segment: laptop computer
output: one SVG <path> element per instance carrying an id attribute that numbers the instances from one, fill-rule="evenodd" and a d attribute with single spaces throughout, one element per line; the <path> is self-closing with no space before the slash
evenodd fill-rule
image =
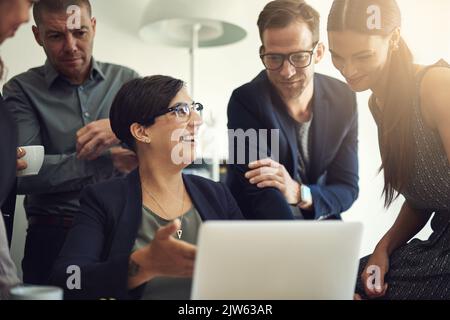
<path id="1" fill-rule="evenodd" d="M 239 221 L 235 222 L 222 221 L 218 222 L 206 222 L 202 225 L 199 233 L 198 248 L 194 272 L 191 299 L 196 300 L 352 300 L 357 277 L 362 231 L 362 224 L 337 221 L 310 222 L 302 221 Z"/>

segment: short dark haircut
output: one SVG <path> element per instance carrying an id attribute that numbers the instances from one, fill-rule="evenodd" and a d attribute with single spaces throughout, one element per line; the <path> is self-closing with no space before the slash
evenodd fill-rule
<path id="1" fill-rule="evenodd" d="M 137 123 L 146 126 L 151 126 L 154 122 L 154 116 L 168 108 L 170 103 L 184 86 L 185 84 L 182 80 L 176 79 L 168 76 L 157 75 L 148 77 L 134 79 L 124 84 L 115 97 L 110 112 L 110 120 L 112 129 L 116 136 L 120 140 L 136 152 L 135 140 L 131 133 L 130 128 L 132 124 Z"/>
<path id="2" fill-rule="evenodd" d="M 313 36 L 313 43 L 319 42 L 320 36 L 320 14 L 303 0 L 275 0 L 268 3 L 260 14 L 257 23 L 261 40 L 263 42 L 263 34 L 266 29 L 273 28 L 283 28 L 288 26 L 294 22 L 303 22 L 307 24 Z"/>
<path id="3" fill-rule="evenodd" d="M 33 6 L 33 15 L 36 25 L 39 26 L 42 21 L 42 12 L 48 12 L 52 13 L 65 12 L 69 6 L 76 5 L 80 7 L 87 7 L 90 18 L 92 15 L 92 8 L 89 0 L 38 0 Z"/>

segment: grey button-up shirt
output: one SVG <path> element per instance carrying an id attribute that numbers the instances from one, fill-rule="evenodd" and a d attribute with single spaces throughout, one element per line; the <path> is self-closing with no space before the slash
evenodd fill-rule
<path id="1" fill-rule="evenodd" d="M 24 203 L 27 215 L 40 215 L 57 214 L 72 215 L 76 213 L 79 207 L 79 193 L 86 185 L 104 180 L 116 175 L 109 152 L 106 152 L 94 161 L 79 160 L 76 156 L 76 132 L 83 127 L 92 122 L 102 119 L 109 118 L 109 113 L 112 102 L 117 92 L 124 83 L 139 76 L 136 72 L 123 66 L 97 62 L 93 58 L 90 76 L 82 85 L 74 85 L 58 73 L 48 61 L 43 66 L 32 69 L 13 78 L 4 86 L 3 91 L 6 106 L 11 112 L 17 121 L 19 132 L 19 146 L 34 145 L 43 145 L 45 149 L 45 160 L 38 176 L 18 178 L 18 193 L 27 195 Z"/>

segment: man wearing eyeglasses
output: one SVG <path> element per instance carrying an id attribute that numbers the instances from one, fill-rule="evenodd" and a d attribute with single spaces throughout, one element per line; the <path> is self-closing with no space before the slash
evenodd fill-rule
<path id="1" fill-rule="evenodd" d="M 358 126 L 355 94 L 343 83 L 327 76 L 315 73 L 315 65 L 321 61 L 325 52 L 324 46 L 319 40 L 320 18 L 316 10 L 301 0 L 276 0 L 267 4 L 259 16 L 258 25 L 262 42 L 260 57 L 265 68 L 254 80 L 234 91 L 228 106 L 228 127 L 236 132 L 230 132 L 230 160 L 233 164 L 228 165 L 227 182 L 243 213 L 248 219 L 340 219 L 340 214 L 349 209 L 358 196 L 358 181 L 357 134 Z M 275 141 L 263 141 L 260 135 L 257 145 L 246 140 L 244 151 L 236 143 L 238 129 L 245 132 L 249 130 L 279 130 L 279 138 Z M 251 159 L 251 154 L 260 154 L 251 148 L 257 148 L 267 154 L 267 158 Z M 239 156 L 245 153 L 245 163 L 239 163 Z M 269 146 L 265 151 L 262 146 Z"/>
<path id="2" fill-rule="evenodd" d="M 96 26 L 96 20 L 92 15 L 89 0 L 41 0 L 33 5 L 33 13 L 36 24 L 33 28 L 33 33 L 38 44 L 44 49 L 47 59 L 45 65 L 32 69 L 13 78 L 4 87 L 5 106 L 10 110 L 17 122 L 19 134 L 19 145 L 43 145 L 45 149 L 44 163 L 38 175 L 18 178 L 18 193 L 26 195 L 24 205 L 28 220 L 28 226 L 24 256 L 22 263 L 24 282 L 30 284 L 46 284 L 54 261 L 58 255 L 74 217 L 78 213 L 80 192 L 84 187 L 132 171 L 137 165 L 136 155 L 128 149 L 121 147 L 120 142 L 112 132 L 109 120 L 109 110 L 115 94 L 124 83 L 139 76 L 132 70 L 121 66 L 98 62 L 92 56 Z M 79 25 L 73 22 L 66 10 L 74 5 L 79 8 L 79 20 Z"/>

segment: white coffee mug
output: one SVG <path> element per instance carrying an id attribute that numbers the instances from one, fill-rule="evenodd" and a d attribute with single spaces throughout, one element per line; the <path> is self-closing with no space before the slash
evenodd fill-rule
<path id="1" fill-rule="evenodd" d="M 63 300 L 63 291 L 61 288 L 49 286 L 36 286 L 32 285 L 28 286 L 23 284 L 22 286 L 18 286 L 10 289 L 10 299 L 13 300 Z"/>
<path id="2" fill-rule="evenodd" d="M 44 160 L 45 150 L 43 146 L 25 146 L 19 147 L 26 151 L 25 156 L 20 159 L 26 161 L 27 165 L 27 168 L 23 170 L 17 172 L 17 177 L 22 177 L 36 175 L 38 174 L 42 166 Z"/>

